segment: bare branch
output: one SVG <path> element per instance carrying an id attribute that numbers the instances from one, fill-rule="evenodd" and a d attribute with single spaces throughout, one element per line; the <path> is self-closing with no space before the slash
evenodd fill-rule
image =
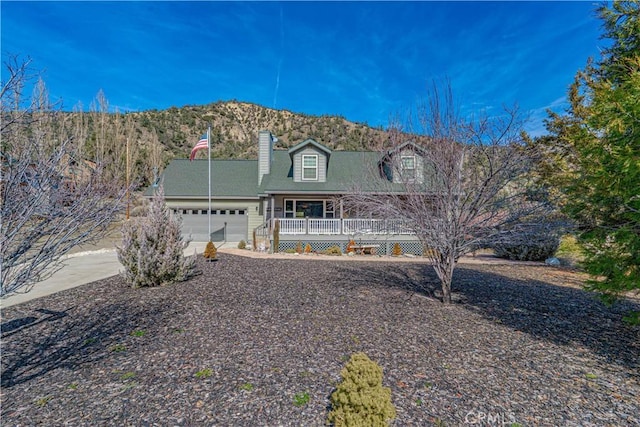
<path id="1" fill-rule="evenodd" d="M 531 165 L 531 151 L 523 149 L 521 134 L 522 124 L 517 109 L 506 109 L 503 115 L 495 117 L 482 117 L 471 120 L 462 119 L 456 110 L 450 85 L 441 92 L 435 84 L 425 104 L 419 108 L 418 120 L 425 134 L 408 136 L 397 123 L 391 132 L 390 147 L 381 154 L 381 165 L 372 173 L 377 175 L 366 181 L 380 183 L 375 189 L 359 185 L 346 201 L 374 217 L 403 219 L 424 245 L 426 255 L 432 259 L 434 267 L 442 283 L 442 297 L 444 302 L 449 302 L 453 272 L 460 257 L 467 253 L 492 244 L 530 237 L 534 234 L 551 232 L 556 223 L 548 220 L 554 209 L 544 200 L 536 197 L 528 178 Z"/>
<path id="2" fill-rule="evenodd" d="M 0 293 L 2 297 L 20 291 L 28 291 L 34 283 L 52 274 L 60 264 L 61 258 L 75 246 L 100 238 L 122 208 L 122 199 L 126 189 L 107 184 L 104 178 L 104 165 L 85 160 L 75 145 L 64 124 L 57 126 L 49 119 L 58 112 L 51 110 L 43 81 L 39 81 L 34 92 L 36 99 L 23 103 L 28 107 L 17 110 L 4 110 L 8 102 L 13 100 L 16 88 L 23 86 L 28 75 L 26 71 L 27 62 L 16 68 L 10 68 L 10 74 L 16 78 L 11 81 L 15 88 L 2 91 L 3 117 L 7 114 L 12 119 L 3 123 L 1 136 L 3 144 L 0 172 L 0 248 L 2 255 Z"/>

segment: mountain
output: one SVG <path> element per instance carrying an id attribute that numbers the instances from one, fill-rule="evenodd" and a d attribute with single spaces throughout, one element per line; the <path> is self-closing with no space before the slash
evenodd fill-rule
<path id="1" fill-rule="evenodd" d="M 132 113 L 141 133 L 156 134 L 168 157 L 187 157 L 191 149 L 210 124 L 211 128 L 212 153 L 217 158 L 257 158 L 257 135 L 259 130 L 269 130 L 279 139 L 274 148 L 287 148 L 308 138 L 312 138 L 332 149 L 351 150 L 376 149 L 389 137 L 385 130 L 372 128 L 364 124 L 353 123 L 340 116 L 313 116 L 294 113 L 284 110 L 277 110 L 250 103 L 235 101 L 226 101 L 200 106 L 173 107 L 165 110 L 154 110 Z"/>

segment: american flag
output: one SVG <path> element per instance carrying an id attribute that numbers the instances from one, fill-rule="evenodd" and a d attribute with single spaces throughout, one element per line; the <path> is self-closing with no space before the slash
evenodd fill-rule
<path id="1" fill-rule="evenodd" d="M 208 148 L 208 136 L 205 132 L 205 134 L 203 134 L 198 142 L 194 147 L 191 152 L 190 157 L 190 162 L 194 159 L 196 154 L 198 150 Z"/>

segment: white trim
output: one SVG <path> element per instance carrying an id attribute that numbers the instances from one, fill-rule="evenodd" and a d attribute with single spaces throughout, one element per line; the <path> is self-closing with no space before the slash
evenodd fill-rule
<path id="1" fill-rule="evenodd" d="M 319 159 L 317 154 L 303 154 L 301 157 L 301 181 L 317 181 L 319 176 L 318 171 Z M 315 170 L 315 178 L 305 178 L 305 170 Z M 311 158 L 315 159 L 315 166 L 305 166 L 305 158 Z"/>
<path id="2" fill-rule="evenodd" d="M 401 160 L 400 164 L 401 168 L 401 172 L 403 179 L 412 181 L 416 179 L 417 161 L 415 155 L 401 155 Z M 411 160 L 412 165 L 408 168 L 405 164 L 405 160 Z M 408 176 L 410 171 L 413 176 Z M 404 176 L 406 172 L 407 176 Z"/>

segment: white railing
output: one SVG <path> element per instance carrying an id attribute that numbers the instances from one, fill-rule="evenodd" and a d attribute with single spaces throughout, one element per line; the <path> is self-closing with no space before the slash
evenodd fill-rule
<path id="1" fill-rule="evenodd" d="M 323 235 L 383 235 L 387 234 L 404 235 L 412 235 L 414 233 L 408 225 L 406 221 L 400 220 L 358 219 L 315 219 L 279 218 L 280 228 L 280 234 L 285 235 L 298 235 L 302 234 Z"/>
<path id="2" fill-rule="evenodd" d="M 308 234 L 325 235 L 336 235 L 341 234 L 341 228 L 340 219 L 308 219 Z"/>
<path id="3" fill-rule="evenodd" d="M 279 218 L 280 228 L 280 234 L 306 234 L 306 219 L 291 219 Z"/>

